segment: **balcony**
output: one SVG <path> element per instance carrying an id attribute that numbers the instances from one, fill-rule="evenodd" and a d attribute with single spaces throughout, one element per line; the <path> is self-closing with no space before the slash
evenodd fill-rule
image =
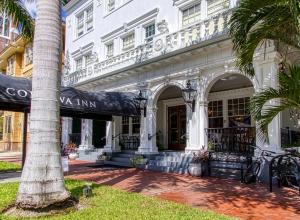
<path id="1" fill-rule="evenodd" d="M 70 73 L 65 73 L 63 79 L 64 85 L 69 86 L 74 85 L 99 77 L 112 73 L 117 73 L 119 69 L 123 71 L 131 69 L 129 67 L 135 67 L 160 57 L 162 57 L 172 53 L 176 54 L 176 51 L 180 52 L 180 51 L 203 43 L 206 41 L 212 40 L 221 36 L 225 36 L 227 33 L 227 27 L 232 13 L 232 9 L 230 9 L 193 25 L 182 29 L 173 33 L 169 33 L 164 23 L 158 24 L 158 29 L 160 33 L 154 36 L 152 41 L 149 41 L 144 44 L 115 56 L 106 59 L 102 61 L 95 61 L 85 68 L 81 70 Z"/>

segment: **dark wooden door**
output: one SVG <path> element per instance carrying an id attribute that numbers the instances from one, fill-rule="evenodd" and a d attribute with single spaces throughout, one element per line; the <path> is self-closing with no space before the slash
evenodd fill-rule
<path id="1" fill-rule="evenodd" d="M 94 120 L 93 121 L 93 144 L 95 148 L 103 148 L 105 146 L 106 142 L 106 121 Z"/>
<path id="2" fill-rule="evenodd" d="M 182 105 L 182 106 L 169 107 L 168 110 L 168 149 L 171 150 L 176 150 L 181 151 L 185 149 L 186 145 L 186 106 Z"/>

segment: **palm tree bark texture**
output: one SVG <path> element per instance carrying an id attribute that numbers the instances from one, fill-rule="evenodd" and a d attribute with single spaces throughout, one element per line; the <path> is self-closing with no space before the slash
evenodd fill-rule
<path id="1" fill-rule="evenodd" d="M 59 137 L 59 99 L 61 55 L 61 15 L 60 17 L 61 4 L 61 0 L 37 0 L 37 15 L 35 25 L 35 29 L 33 49 L 33 65 L 32 94 L 30 124 L 30 139 L 27 156 L 23 170 L 16 203 L 17 207 L 25 209 L 41 209 L 47 207 L 56 203 L 60 203 L 68 199 L 70 195 L 66 189 L 64 183 L 64 177 L 61 165 L 61 161 Z"/>

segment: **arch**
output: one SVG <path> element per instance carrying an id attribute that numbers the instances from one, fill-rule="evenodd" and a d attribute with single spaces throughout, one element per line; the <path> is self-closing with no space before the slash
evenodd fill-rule
<path id="1" fill-rule="evenodd" d="M 160 96 L 167 88 L 174 86 L 180 88 L 182 90 L 184 87 L 184 85 L 178 82 L 176 82 L 172 81 L 174 82 L 162 83 L 160 84 L 153 89 L 152 94 L 152 106 L 155 107 Z"/>
<path id="2" fill-rule="evenodd" d="M 200 78 L 200 84 L 202 88 L 201 97 L 202 101 L 207 101 L 208 96 L 212 88 L 219 79 L 225 78 L 231 75 L 239 75 L 244 77 L 248 79 L 252 84 L 252 87 L 253 85 L 255 91 L 258 91 L 258 83 L 255 77 L 250 77 L 244 74 L 237 70 L 233 70 L 231 71 L 222 72 L 214 73 L 210 73 L 205 75 Z"/>

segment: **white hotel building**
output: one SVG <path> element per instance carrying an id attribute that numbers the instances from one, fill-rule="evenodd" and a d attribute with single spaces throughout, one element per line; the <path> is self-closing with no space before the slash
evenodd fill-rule
<path id="1" fill-rule="evenodd" d="M 276 47 L 271 41 L 264 43 L 255 56 L 255 66 L 256 76 L 252 78 L 242 75 L 235 65 L 235 57 L 228 31 L 228 21 L 239 0 L 72 0 L 65 7 L 66 15 L 66 65 L 63 81 L 64 85 L 88 91 L 124 91 L 138 94 L 140 90 L 147 91 L 148 100 L 146 114 L 136 118 L 114 117 L 112 121 L 106 122 L 63 118 L 63 143 L 68 143 L 75 133 L 79 133 L 81 149 L 101 146 L 107 152 L 119 152 L 128 148 L 143 155 L 156 154 L 160 151 L 178 151 L 187 153 L 212 144 L 220 151 L 233 152 L 249 151 L 249 144 L 257 144 L 276 151 L 281 151 L 284 127 L 293 128 L 288 112 L 277 117 L 270 125 L 269 133 L 270 143 L 264 143 L 256 137 L 255 121 L 251 117 L 249 111 L 249 99 L 256 92 L 267 87 L 277 87 L 280 57 Z M 182 91 L 189 80 L 196 92 L 194 112 L 182 97 Z"/>

